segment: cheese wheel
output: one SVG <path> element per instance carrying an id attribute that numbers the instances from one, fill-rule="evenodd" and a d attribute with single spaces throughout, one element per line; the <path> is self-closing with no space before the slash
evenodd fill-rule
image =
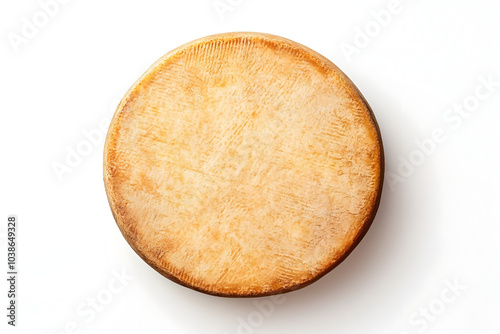
<path id="1" fill-rule="evenodd" d="M 164 276 L 187 287 L 213 295 L 239 297 L 271 295 L 298 289 L 318 279 L 342 261 L 358 243 L 372 222 L 380 199 L 383 177 L 383 151 L 380 133 L 372 111 L 354 84 L 329 60 L 300 44 L 278 36 L 258 33 L 227 33 L 207 37 L 185 44 L 162 57 L 132 86 L 120 103 L 109 128 L 104 151 L 104 182 L 112 213 L 125 239 L 143 260 Z"/>

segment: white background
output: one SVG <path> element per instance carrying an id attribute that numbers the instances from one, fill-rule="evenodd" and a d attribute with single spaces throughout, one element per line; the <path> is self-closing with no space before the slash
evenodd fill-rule
<path id="1" fill-rule="evenodd" d="M 500 1 L 488 0 L 402 0 L 383 27 L 372 16 L 389 7 L 390 0 L 310 1 L 221 0 L 227 11 L 218 13 L 212 0 L 188 1 L 71 0 L 52 8 L 52 18 L 45 15 L 38 0 L 0 1 L 0 112 L 1 171 L 0 214 L 0 257 L 3 278 L 6 270 L 6 216 L 16 213 L 19 221 L 19 244 L 18 327 L 6 326 L 7 285 L 4 277 L 0 282 L 1 333 L 422 333 L 500 333 L 499 207 L 500 135 L 497 130 L 500 119 Z M 256 31 L 281 35 L 312 48 L 333 61 L 354 81 L 373 108 L 382 132 L 386 157 L 386 172 L 394 177 L 386 181 L 379 212 L 368 234 L 345 262 L 313 285 L 287 295 L 276 304 L 270 297 L 255 299 L 227 299 L 201 294 L 172 283 L 147 266 L 125 242 L 114 222 L 105 195 L 102 177 L 102 153 L 104 140 L 99 135 L 99 124 L 110 118 L 118 102 L 135 80 L 157 59 L 170 50 L 199 37 L 227 31 Z M 89 153 L 58 178 L 53 166 L 65 165 L 69 152 L 83 147 Z M 424 156 L 415 141 L 429 141 L 435 128 L 442 129 L 444 141 L 427 146 L 428 154 Z M 468 117 L 460 116 L 449 108 L 470 102 Z M 114 280 L 117 271 L 133 277 L 124 286 Z M 489 91 L 480 84 L 489 77 L 498 84 Z M 398 173 L 409 158 L 419 165 Z M 348 44 L 358 49 L 351 57 L 341 50 Z M 99 311 L 90 311 L 89 301 L 97 297 Z M 370 29 L 368 40 L 360 41 L 359 30 Z M 26 21 L 40 25 L 30 36 Z M 90 147 L 84 132 L 95 134 Z M 459 284 L 457 291 L 449 290 L 449 285 Z M 483 99 L 474 98 L 477 88 Z"/>

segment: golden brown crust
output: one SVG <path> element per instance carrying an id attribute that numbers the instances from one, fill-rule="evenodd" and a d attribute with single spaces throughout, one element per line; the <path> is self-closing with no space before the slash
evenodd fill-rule
<path id="1" fill-rule="evenodd" d="M 383 150 L 379 130 L 369 106 L 352 82 L 330 61 L 302 45 L 277 36 L 254 33 L 229 33 L 202 38 L 175 49 L 157 61 L 131 88 L 118 107 L 107 135 L 104 156 L 104 181 L 109 202 L 118 227 L 134 250 L 158 272 L 178 283 L 206 293 L 223 296 L 262 296 L 295 290 L 316 280 L 340 263 L 359 242 L 373 220 L 380 198 L 383 176 Z"/>

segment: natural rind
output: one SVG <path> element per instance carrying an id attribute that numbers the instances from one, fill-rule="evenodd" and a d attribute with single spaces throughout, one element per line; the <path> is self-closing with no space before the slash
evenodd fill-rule
<path id="1" fill-rule="evenodd" d="M 104 179 L 107 195 L 116 223 L 132 248 L 150 265 L 163 275 L 181 284 L 206 293 L 223 296 L 262 296 L 294 290 L 315 281 L 342 261 L 361 239 L 372 222 L 379 203 L 383 178 L 383 150 L 379 130 L 370 108 L 355 86 L 335 65 L 319 54 L 295 42 L 276 36 L 257 33 L 229 33 L 202 38 L 171 51 L 156 62 L 131 88 L 120 103 L 109 128 L 104 151 Z"/>

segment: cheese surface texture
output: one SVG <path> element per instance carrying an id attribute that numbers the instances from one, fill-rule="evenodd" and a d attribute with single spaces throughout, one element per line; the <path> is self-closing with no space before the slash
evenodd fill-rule
<path id="1" fill-rule="evenodd" d="M 257 33 L 228 33 L 203 38 L 179 47 L 163 56 L 136 82 L 120 103 L 109 129 L 104 152 L 104 179 L 107 195 L 116 223 L 132 248 L 150 265 L 163 275 L 181 284 L 203 292 L 224 296 L 260 296 L 295 290 L 316 280 L 344 259 L 365 233 L 372 221 L 379 202 L 383 176 L 383 151 L 378 127 L 369 106 L 351 81 L 330 61 L 302 45 L 277 36 Z"/>

